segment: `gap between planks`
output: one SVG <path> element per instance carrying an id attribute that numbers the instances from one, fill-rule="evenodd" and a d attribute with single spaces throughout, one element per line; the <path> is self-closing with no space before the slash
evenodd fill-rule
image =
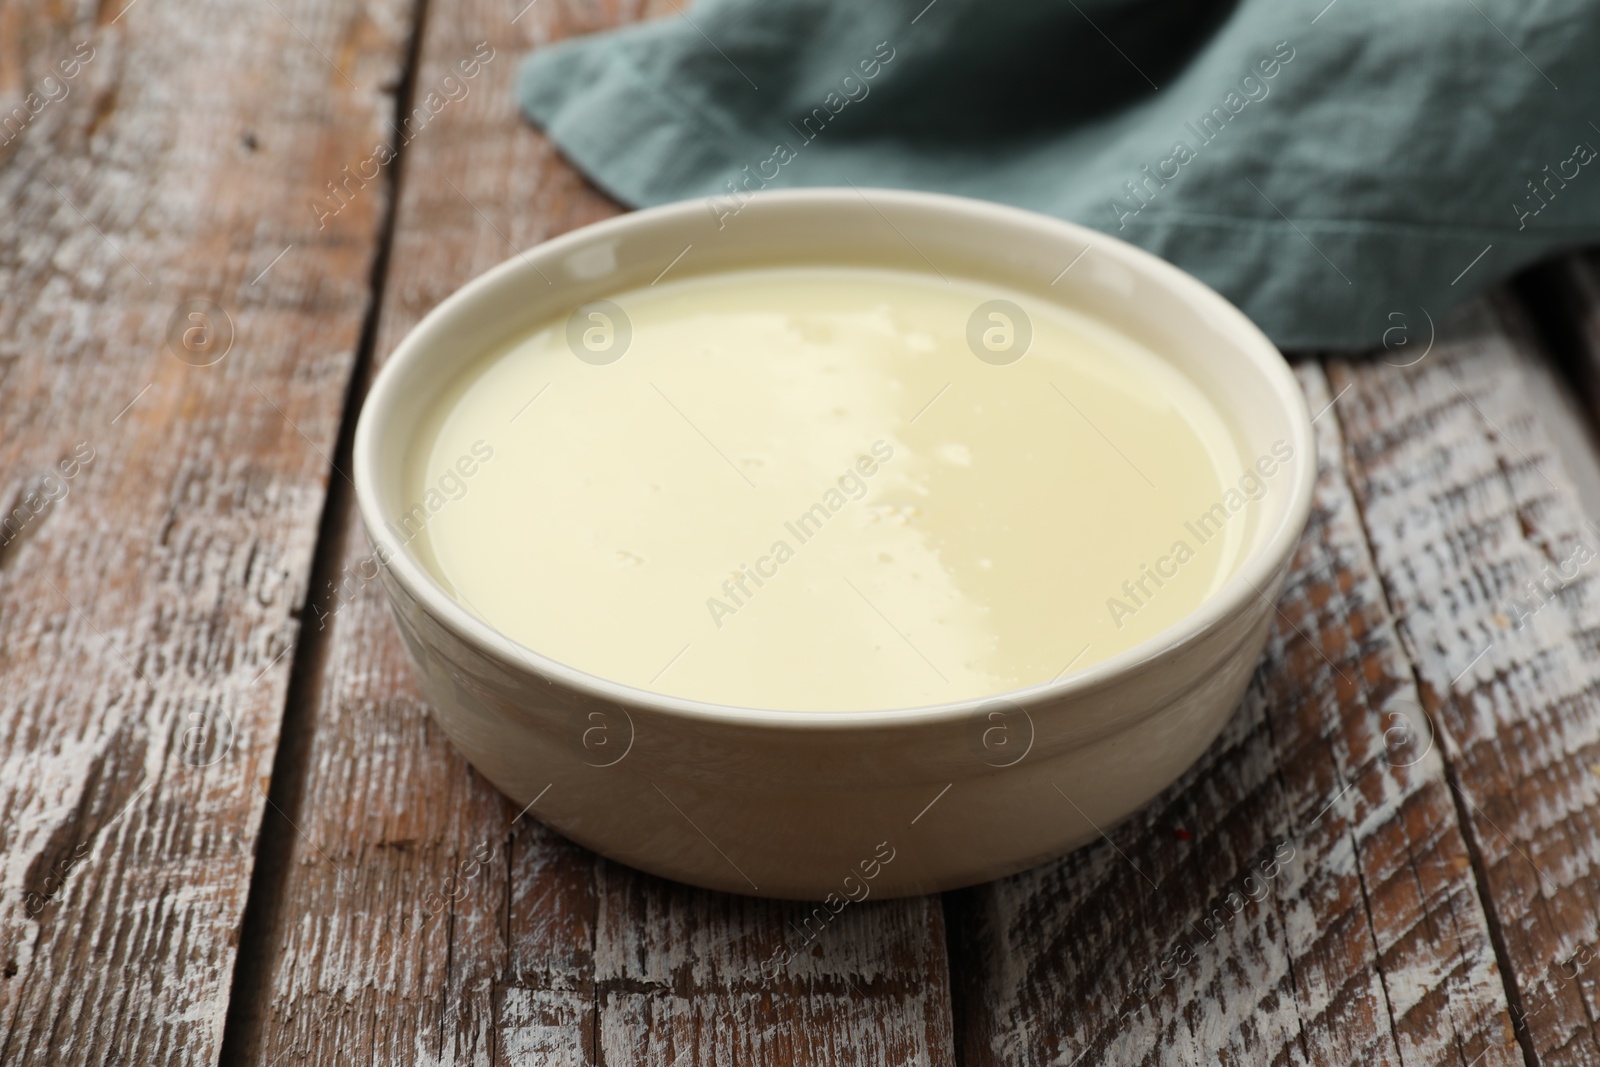
<path id="1" fill-rule="evenodd" d="M 1386 608 L 1406 635 L 1407 664 L 1440 737 L 1446 777 L 1468 852 L 1520 1050 L 1528 1067 L 1554 1062 L 1593 1062 L 1594 1048 L 1570 1043 L 1594 1023 L 1580 991 L 1574 1013 L 1570 989 L 1550 989 L 1549 973 L 1593 923 L 1595 903 L 1582 899 L 1581 884 L 1551 882 L 1530 855 L 1543 855 L 1547 864 L 1576 860 L 1585 818 L 1573 785 L 1522 765 L 1555 743 L 1566 757 L 1579 756 L 1566 716 L 1583 716 L 1585 670 L 1561 665 L 1582 650 L 1582 622 L 1556 607 L 1533 628 L 1534 651 L 1506 649 L 1511 631 L 1498 629 L 1473 659 L 1486 627 L 1478 615 L 1524 593 L 1515 580 L 1522 570 L 1554 561 L 1554 550 L 1573 536 L 1589 542 L 1597 528 L 1584 518 L 1567 463 L 1577 461 L 1580 478 L 1597 463 L 1593 454 L 1564 458 L 1561 445 L 1592 443 L 1589 427 L 1549 425 L 1573 417 L 1570 406 L 1549 404 L 1551 383 L 1529 380 L 1549 370 L 1542 360 L 1562 357 L 1559 338 L 1566 318 L 1537 329 L 1527 303 L 1500 294 L 1477 317 L 1482 326 L 1455 338 L 1448 384 L 1460 398 L 1439 386 L 1440 369 L 1379 383 L 1368 364 L 1333 362 L 1330 377 L 1367 384 L 1355 396 L 1364 406 L 1339 422 L 1346 439 L 1366 445 L 1366 453 L 1346 449 L 1345 461 L 1364 528 L 1377 560 Z M 1553 802 L 1578 804 L 1554 829 L 1489 815 L 1530 791 L 1549 790 Z M 1438 440 L 1440 471 L 1415 476 L 1441 494 L 1416 504 L 1429 518 L 1397 511 L 1406 464 L 1433 463 L 1416 450 L 1418 440 Z M 1437 538 L 1434 512 L 1442 515 L 1443 533 L 1483 539 L 1466 545 L 1442 544 L 1436 561 L 1412 542 L 1419 537 Z M 1509 412 L 1495 411 L 1494 374 L 1517 376 Z M 1422 424 L 1376 431 L 1375 410 L 1392 417 L 1397 410 Z M 1534 891 L 1518 884 L 1524 862 L 1538 875 Z M 1474 473 L 1472 458 L 1495 460 L 1487 473 Z M 1466 432 L 1448 412 L 1465 407 Z M 1533 303 L 1548 318 L 1552 304 Z M 1507 752 L 1528 749 L 1508 762 Z M 1520 529 L 1502 530 L 1513 518 Z"/>
<path id="2" fill-rule="evenodd" d="M 1473 885 L 1484 915 L 1490 941 L 1513 1023 L 1513 1033 L 1527 1067 L 1539 1067 L 1539 1058 L 1522 1022 L 1523 1004 L 1512 958 L 1506 944 L 1504 927 L 1495 904 L 1475 822 L 1466 807 L 1460 775 L 1453 753 L 1454 744 L 1444 744 L 1439 749 L 1444 775 L 1458 827 L 1463 839 L 1473 875 Z M 1334 403 L 1329 406 L 1329 413 L 1338 425 L 1341 441 L 1347 442 L 1342 457 L 1346 470 L 1346 478 L 1353 486 L 1357 480 L 1348 447 L 1350 430 Z M 1390 618 L 1398 621 L 1402 616 L 1391 599 L 1388 588 L 1382 580 L 1380 567 L 1380 579 L 1376 584 L 1382 608 Z M 1426 682 L 1407 649 L 1400 658 L 1418 693 L 1423 693 Z M 1360 493 L 1352 493 L 1353 505 L 1363 533 L 1370 537 L 1366 503 Z M 1436 721 L 1432 729 L 1442 730 Z"/>
<path id="3" fill-rule="evenodd" d="M 369 295 L 354 363 L 347 384 L 337 441 L 330 466 L 297 644 L 291 662 L 286 698 L 263 811 L 217 1061 L 219 1067 L 252 1064 L 268 1021 L 273 932 L 277 925 L 303 794 L 331 635 L 320 623 L 308 634 L 307 623 L 327 606 L 348 537 L 360 534 L 350 479 L 356 423 L 369 386 L 394 237 L 408 145 L 402 141 L 384 175 L 385 208 L 369 282 Z M 413 106 L 428 0 L 412 0 L 412 22 L 401 77 L 394 99 L 394 125 L 404 122 Z"/>

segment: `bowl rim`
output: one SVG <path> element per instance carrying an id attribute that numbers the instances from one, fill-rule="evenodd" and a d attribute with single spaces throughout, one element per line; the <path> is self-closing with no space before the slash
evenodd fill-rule
<path id="1" fill-rule="evenodd" d="M 824 209 L 865 199 L 873 209 L 894 205 L 1027 225 L 1092 246 L 1192 304 L 1198 303 L 1228 323 L 1234 357 L 1247 359 L 1265 377 L 1290 425 L 1294 455 L 1284 467 L 1291 475 L 1288 503 L 1279 522 L 1241 562 L 1224 585 L 1177 622 L 1140 643 L 1066 676 L 1019 689 L 931 705 L 855 711 L 811 711 L 736 707 L 655 692 L 590 673 L 548 657 L 504 635 L 460 605 L 389 530 L 379 510 L 380 447 L 407 365 L 436 357 L 437 347 L 423 340 L 430 329 L 459 314 L 506 277 L 537 272 L 539 264 L 631 228 L 704 216 L 703 199 L 691 199 L 627 212 L 567 232 L 513 256 L 467 281 L 417 321 L 383 362 L 362 402 L 353 447 L 352 472 L 358 509 L 379 565 L 436 621 L 471 648 L 515 671 L 528 672 L 592 698 L 642 711 L 707 723 L 794 729 L 883 730 L 965 719 L 999 702 L 1023 710 L 1102 690 L 1208 637 L 1261 598 L 1293 554 L 1309 518 L 1317 471 L 1313 432 L 1304 396 L 1288 363 L 1276 346 L 1240 309 L 1202 281 L 1165 260 L 1105 232 L 1021 208 L 963 196 L 898 189 L 849 186 L 758 191 L 750 195 L 745 207 L 760 203 L 787 203 Z"/>

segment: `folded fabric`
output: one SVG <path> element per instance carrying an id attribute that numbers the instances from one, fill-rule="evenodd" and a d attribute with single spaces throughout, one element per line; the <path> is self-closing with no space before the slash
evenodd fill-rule
<path id="1" fill-rule="evenodd" d="M 1600 240 L 1600 6 L 1578 0 L 1445 0 L 1399 4 L 1364 0 L 1010 0 L 916 0 L 908 6 L 831 0 L 707 0 L 660 19 L 538 49 L 520 69 L 521 107 L 598 186 L 634 207 L 701 196 L 712 215 L 735 213 L 750 189 L 849 184 L 949 192 L 1006 202 L 1086 224 L 1148 249 L 1190 271 L 1236 302 L 1282 347 L 1372 347 L 1556 250 Z"/>

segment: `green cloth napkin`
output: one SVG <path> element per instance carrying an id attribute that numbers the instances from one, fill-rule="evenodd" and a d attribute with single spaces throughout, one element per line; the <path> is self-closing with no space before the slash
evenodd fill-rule
<path id="1" fill-rule="evenodd" d="M 736 211 L 741 189 L 853 184 L 950 192 L 1005 202 L 1083 223 L 1144 247 L 1190 271 L 1236 302 L 1282 347 L 1362 347 L 1401 341 L 1451 306 L 1555 250 L 1600 239 L 1600 6 L 1581 0 L 1111 0 L 874 3 L 855 0 L 707 0 L 656 20 L 539 49 L 520 68 L 521 107 L 597 185 L 634 207 L 704 196 L 712 213 Z"/>

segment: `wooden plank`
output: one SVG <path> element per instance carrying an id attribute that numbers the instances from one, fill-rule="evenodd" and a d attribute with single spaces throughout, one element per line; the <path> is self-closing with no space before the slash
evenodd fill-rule
<path id="1" fill-rule="evenodd" d="M 385 200 L 382 188 L 370 189 L 322 229 L 306 205 L 306 187 L 335 176 L 349 148 L 378 136 L 403 52 L 404 3 L 309 0 L 192 5 L 114 0 L 101 6 L 22 2 L 0 10 L 0 461 L 0 1063 L 204 1064 L 216 1060 L 269 769 L 272 763 L 346 384 L 356 357 Z"/>
<path id="2" fill-rule="evenodd" d="M 602 1062 L 617 1064 L 948 1064 L 954 1062 L 942 909 L 937 897 L 851 904 L 832 917 L 824 906 L 726 896 L 672 884 L 620 866 L 607 865 L 603 882 L 603 919 L 598 936 Z"/>
<path id="3" fill-rule="evenodd" d="M 1022 875 L 954 895 L 957 989 L 956 1015 L 965 1064 L 1161 1063 L 1513 1064 L 1521 1062 L 1484 915 L 1438 749 L 1429 747 L 1409 661 L 1398 639 L 1347 482 L 1338 420 L 1324 413 L 1315 424 L 1320 469 L 1314 512 L 1279 603 L 1280 614 L 1265 656 L 1240 711 L 1196 768 L 1101 843 Z M 1298 368 L 1312 413 L 1322 412 L 1334 399 L 1317 365 Z"/>
<path id="4" fill-rule="evenodd" d="M 524 817 L 465 764 L 430 721 L 376 582 L 353 508 L 345 509 L 341 566 L 317 609 L 326 619 L 324 670 L 315 688 L 315 733 L 308 746 L 286 871 L 258 960 L 263 977 L 248 1006 L 260 1022 L 240 1029 L 239 1058 L 249 1063 L 344 1063 L 353 1058 L 426 1064 L 726 1063 L 950 1063 L 951 1036 L 942 908 L 937 898 L 851 905 L 812 943 L 796 932 L 812 910 L 802 905 L 729 897 L 679 886 L 606 863 Z M 523 248 L 619 210 L 562 163 L 546 139 L 517 119 L 510 95 L 515 62 L 531 44 L 641 16 L 641 12 L 543 2 L 521 15 L 499 3 L 473 2 L 429 13 L 415 88 L 419 99 L 484 42 L 495 51 L 465 95 L 434 118 L 406 149 L 391 268 L 383 299 L 377 351 L 386 354 L 420 316 L 467 279 Z"/>
<path id="5" fill-rule="evenodd" d="M 1426 706 L 1438 724 L 1457 786 L 1457 802 L 1479 858 L 1532 1063 L 1600 1065 L 1600 992 L 1594 959 L 1600 944 L 1600 663 L 1595 654 L 1600 625 L 1600 532 L 1585 518 L 1523 381 L 1532 352 L 1524 324 L 1504 302 L 1442 330 L 1428 358 L 1398 375 L 1372 364 L 1334 363 L 1329 377 L 1346 394 L 1338 408 L 1348 439 L 1347 462 L 1385 590 L 1416 668 Z"/>

